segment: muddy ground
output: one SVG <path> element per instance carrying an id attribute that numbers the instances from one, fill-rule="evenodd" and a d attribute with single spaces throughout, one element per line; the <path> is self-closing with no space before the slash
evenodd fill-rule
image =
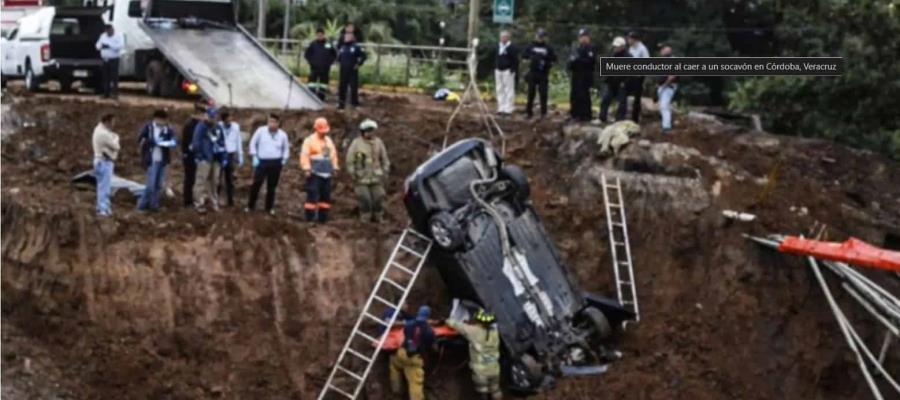
<path id="1" fill-rule="evenodd" d="M 133 210 L 134 200 L 125 192 L 116 195 L 112 220 L 93 216 L 93 192 L 70 186 L 70 177 L 91 167 L 90 133 L 101 112 L 116 111 L 123 148 L 115 173 L 141 182 L 136 133 L 154 108 L 145 101 L 100 102 L 88 97 L 6 95 L 3 99 L 2 186 L 2 394 L 11 398 L 133 399 L 309 399 L 315 397 L 406 217 L 400 198 L 403 178 L 441 145 L 450 107 L 424 98 L 367 95 L 359 112 L 284 113 L 284 120 L 295 154 L 314 117 L 329 117 L 337 143 L 347 146 L 356 124 L 366 116 L 377 120 L 394 164 L 389 183 L 388 221 L 381 226 L 357 223 L 349 180 L 338 178 L 333 222 L 321 227 L 301 222 L 303 194 L 295 158 L 282 175 L 275 217 L 232 209 L 202 216 L 180 206 L 181 168 L 177 162 L 167 176 L 175 196 L 164 200 L 163 212 L 144 215 Z M 674 135 L 662 136 L 652 115 L 641 137 L 615 159 L 600 159 L 589 128 L 566 127 L 561 116 L 534 123 L 515 118 L 503 120 L 510 161 L 523 165 L 530 178 L 534 203 L 568 264 L 585 289 L 613 296 L 607 237 L 598 180 L 602 172 L 623 180 L 643 320 L 619 335 L 615 344 L 625 355 L 603 376 L 563 379 L 540 399 L 867 399 L 866 385 L 811 274 L 800 260 L 762 250 L 742 238 L 742 233 L 805 233 L 818 221 L 829 225 L 829 237 L 841 241 L 851 234 L 877 245 L 895 243 L 900 233 L 900 166 L 873 153 L 849 149 L 826 142 L 779 137 L 696 118 L 678 118 Z M 473 399 L 464 352 L 449 348 L 429 358 L 427 391 L 431 399 Z M 449 297 L 436 273 L 427 268 L 410 299 L 413 304 L 428 303 L 445 313 Z M 840 299 L 869 344 L 880 343 L 883 332 L 845 297 Z M 451 139 L 484 135 L 479 121 L 466 114 L 455 124 Z M 386 372 L 380 366 L 367 384 L 368 399 L 386 398 Z M 252 172 L 247 164 L 238 173 L 238 203 L 245 203 Z M 191 113 L 189 102 L 164 102 L 179 125 Z M 738 223 L 721 218 L 724 208 L 757 214 L 753 223 Z M 264 111 L 242 111 L 237 116 L 245 130 L 264 121 Z M 890 275 L 868 272 L 892 293 L 900 293 L 900 281 Z M 900 346 L 895 346 L 886 363 L 891 371 L 900 371 Z"/>

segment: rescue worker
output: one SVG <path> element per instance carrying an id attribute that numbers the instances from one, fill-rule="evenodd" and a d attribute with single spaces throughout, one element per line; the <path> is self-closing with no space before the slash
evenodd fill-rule
<path id="1" fill-rule="evenodd" d="M 599 119 L 603 122 L 607 122 L 608 110 L 613 99 L 616 99 L 618 104 L 616 114 L 616 120 L 620 121 L 626 118 L 628 105 L 627 104 L 628 89 L 631 81 L 631 77 L 619 76 L 607 76 L 606 79 L 607 86 L 606 91 L 601 101 Z M 625 39 L 621 37 L 615 37 L 612 43 L 613 51 L 612 57 L 632 57 L 628 51 Z"/>
<path id="2" fill-rule="evenodd" d="M 213 211 L 219 211 L 217 188 L 222 166 L 227 162 L 225 148 L 224 135 L 221 128 L 216 122 L 217 110 L 211 106 L 204 115 L 203 121 L 197 124 L 190 148 L 197 165 L 197 175 L 200 181 L 194 188 L 194 206 L 198 213 L 205 213 L 207 202 Z"/>
<path id="3" fill-rule="evenodd" d="M 519 57 L 518 50 L 512 43 L 510 39 L 510 33 L 504 30 L 500 33 L 500 37 L 495 60 L 495 80 L 497 103 L 498 101 L 497 113 L 501 115 L 510 115 L 514 112 L 515 94 L 515 87 L 518 68 Z"/>
<path id="4" fill-rule="evenodd" d="M 325 118 L 320 117 L 315 120 L 313 128 L 314 133 L 305 138 L 302 145 L 300 157 L 300 165 L 306 178 L 305 186 L 307 197 L 304 206 L 306 221 L 323 223 L 327 222 L 331 204 L 331 195 L 332 179 L 339 171 L 338 153 L 332 139 L 326 135 L 331 131 L 328 122 Z"/>
<path id="5" fill-rule="evenodd" d="M 483 398 L 497 400 L 502 398 L 502 393 L 500 389 L 500 339 L 494 316 L 483 309 L 479 309 L 474 315 L 475 324 L 470 324 L 454 320 L 446 320 L 447 324 L 466 338 L 469 343 L 469 365 L 472 372 L 472 377 L 476 392 Z"/>
<path id="6" fill-rule="evenodd" d="M 115 118 L 114 114 L 109 113 L 102 115 L 101 120 L 95 128 L 92 135 L 92 147 L 94 155 L 94 174 L 96 181 L 97 198 L 96 199 L 96 211 L 98 216 L 104 217 L 108 217 L 112 215 L 111 203 L 111 182 L 114 171 L 114 164 L 120 150 L 119 136 L 112 129 Z"/>
<path id="7" fill-rule="evenodd" d="M 428 321 L 432 310 L 426 305 L 421 305 L 414 319 L 407 320 L 404 325 L 404 339 L 401 346 L 389 358 L 389 373 L 391 388 L 395 398 L 400 398 L 404 376 L 408 386 L 408 400 L 424 400 L 424 361 L 421 354 L 432 346 L 434 338 L 434 332 Z"/>
<path id="8" fill-rule="evenodd" d="M 540 95 L 541 118 L 545 117 L 547 113 L 548 92 L 549 74 L 552 64 L 556 62 L 556 55 L 552 48 L 546 42 L 547 32 L 542 28 L 537 31 L 535 41 L 530 44 L 525 50 L 523 54 L 523 58 L 530 60 L 529 67 L 529 71 L 525 78 L 528 83 L 527 96 L 527 104 L 526 113 L 529 119 L 533 116 L 533 105 L 536 94 Z"/>
<path id="9" fill-rule="evenodd" d="M 139 143 L 141 151 L 142 164 L 147 170 L 145 189 L 139 199 L 137 208 L 141 211 L 158 211 L 160 204 L 160 193 L 164 185 L 165 177 L 165 169 L 170 159 L 170 148 L 176 147 L 176 138 L 174 130 L 167 122 L 168 116 L 167 111 L 159 109 L 154 112 L 152 120 L 143 127 L 139 136 Z"/>
<path id="10" fill-rule="evenodd" d="M 354 33 L 348 32 L 344 34 L 344 41 L 337 50 L 337 60 L 339 64 L 339 100 L 338 109 L 344 109 L 347 99 L 349 90 L 350 104 L 354 107 L 359 107 L 359 101 L 358 95 L 359 85 L 359 68 L 365 61 L 367 57 L 363 48 L 356 43 Z"/>
<path id="11" fill-rule="evenodd" d="M 348 150 L 347 155 L 346 167 L 349 174 L 354 181 L 354 191 L 357 197 L 361 222 L 381 222 L 383 218 L 383 201 L 385 194 L 384 185 L 390 170 L 390 161 L 383 141 L 375 135 L 375 131 L 378 127 L 377 123 L 370 119 L 366 119 L 359 126 L 361 135 L 353 140 Z"/>
<path id="12" fill-rule="evenodd" d="M 288 162 L 290 144 L 286 132 L 280 128 L 280 117 L 274 113 L 268 115 L 267 125 L 257 128 L 250 141 L 248 151 L 252 159 L 254 174 L 253 182 L 250 191 L 248 205 L 244 212 L 249 212 L 254 210 L 260 189 L 264 180 L 266 183 L 265 211 L 274 216 L 274 205 L 276 197 L 276 192 L 282 168 Z"/>
<path id="13" fill-rule="evenodd" d="M 641 100 L 643 92 L 643 86 L 645 78 L 642 76 L 637 76 L 631 78 L 628 82 L 628 92 L 630 96 L 634 96 L 632 104 L 632 113 L 631 118 L 635 123 L 639 122 L 641 110 Z M 628 44 L 628 51 L 632 58 L 649 58 L 650 56 L 648 49 L 642 42 L 638 33 L 634 31 L 628 33 L 626 40 Z"/>
<path id="14" fill-rule="evenodd" d="M 197 102 L 194 106 L 194 113 L 183 127 L 181 144 L 182 158 L 184 173 L 182 193 L 184 207 L 193 207 L 193 192 L 196 175 L 196 162 L 190 148 L 193 141 L 193 135 L 197 125 L 200 123 L 206 110 L 206 105 Z"/>
<path id="15" fill-rule="evenodd" d="M 330 78 L 330 69 L 335 60 L 337 55 L 334 45 L 326 39 L 324 29 L 318 28 L 316 31 L 316 39 L 312 41 L 305 51 L 304 56 L 310 66 L 309 85 L 320 99 L 324 101 Z"/>
<path id="16" fill-rule="evenodd" d="M 585 122 L 590 121 L 592 112 L 591 107 L 591 94 L 590 90 L 593 86 L 594 82 L 594 74 L 596 59 L 596 50 L 592 44 L 590 35 L 588 29 L 581 29 L 578 34 L 578 46 L 575 51 L 570 57 L 568 65 L 572 75 L 570 93 L 570 114 L 572 119 L 576 121 Z"/>

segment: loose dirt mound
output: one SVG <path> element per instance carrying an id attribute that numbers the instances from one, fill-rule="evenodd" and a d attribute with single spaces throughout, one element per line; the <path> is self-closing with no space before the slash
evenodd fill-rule
<path id="1" fill-rule="evenodd" d="M 338 179 L 334 222 L 322 227 L 301 222 L 303 194 L 299 169 L 293 163 L 283 172 L 276 217 L 230 211 L 202 216 L 180 207 L 180 196 L 164 200 L 164 212 L 148 215 L 133 212 L 133 200 L 124 192 L 115 199 L 113 220 L 96 220 L 92 214 L 94 194 L 70 187 L 69 177 L 90 167 L 90 132 L 101 112 L 117 111 L 124 152 L 115 173 L 141 181 L 135 134 L 153 108 L 47 97 L 14 99 L 15 133 L 3 139 L 3 299 L 3 332 L 4 395 L 11 386 L 27 396 L 48 396 L 20 382 L 49 381 L 60 388 L 56 396 L 83 398 L 314 398 L 405 218 L 401 203 L 402 179 L 441 144 L 448 110 L 421 98 L 368 97 L 362 113 L 289 113 L 283 120 L 295 153 L 315 116 L 328 116 L 338 143 L 345 147 L 362 117 L 377 119 L 394 164 L 389 186 L 389 221 L 380 227 L 356 223 L 350 181 Z M 643 320 L 620 336 L 625 358 L 601 377 L 565 379 L 542 399 L 592 399 L 602 395 L 639 399 L 823 398 L 846 399 L 865 397 L 865 389 L 820 293 L 799 261 L 762 251 L 740 238 L 743 232 L 803 232 L 816 220 L 828 223 L 835 238 L 854 235 L 878 244 L 900 231 L 900 173 L 897 166 L 876 156 L 827 144 L 742 132 L 726 127 L 682 119 L 675 135 L 663 137 L 651 128 L 644 145 L 632 144 L 615 162 L 597 159 L 592 141 L 563 130 L 559 119 L 536 123 L 506 119 L 510 159 L 530 173 L 534 202 L 563 254 L 585 289 L 611 294 L 605 224 L 597 179 L 602 172 L 620 176 L 625 186 Z M 435 399 L 473 398 L 462 352 L 447 351 L 430 359 L 428 393 Z M 428 302 L 444 313 L 448 298 L 436 273 L 428 269 L 412 295 L 412 304 Z M 760 215 L 754 224 L 730 224 L 719 217 L 724 208 L 746 210 Z M 482 134 L 479 121 L 465 117 L 455 125 L 452 139 Z M 366 387 L 371 399 L 385 398 L 385 372 L 379 368 Z M 245 202 L 251 173 L 247 165 L 238 174 L 238 201 Z M 237 114 L 245 130 L 264 121 L 263 111 Z M 179 164 L 170 169 L 168 184 L 178 193 L 182 177 Z M 174 121 L 184 121 L 191 109 L 185 103 L 170 110 Z M 862 324 L 866 338 L 874 343 L 878 332 L 872 322 Z M 898 282 L 875 274 L 891 292 L 900 293 Z M 887 362 L 896 372 L 900 357 L 894 350 Z M 37 358 L 42 362 L 26 371 L 24 360 Z M 49 371 L 45 379 L 28 370 Z"/>

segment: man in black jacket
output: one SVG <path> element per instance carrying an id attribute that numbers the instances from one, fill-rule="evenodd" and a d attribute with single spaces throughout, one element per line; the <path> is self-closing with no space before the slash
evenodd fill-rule
<path id="1" fill-rule="evenodd" d="M 498 103 L 497 113 L 503 115 L 510 115 L 514 112 L 515 90 L 515 85 L 518 68 L 518 62 L 519 58 L 518 49 L 514 46 L 510 40 L 510 33 L 503 30 L 500 34 L 495 63 L 495 77 L 496 95 Z"/>
<path id="2" fill-rule="evenodd" d="M 310 65 L 309 85 L 321 100 L 325 100 L 325 95 L 329 82 L 330 69 L 336 58 L 337 54 L 333 45 L 326 40 L 323 28 L 319 28 L 316 32 L 316 39 L 310 43 L 305 52 L 304 57 Z"/>
<path id="3" fill-rule="evenodd" d="M 339 109 L 344 109 L 346 103 L 348 89 L 350 92 L 350 103 L 354 108 L 359 106 L 358 92 L 359 86 L 359 67 L 366 61 L 366 54 L 362 47 L 355 41 L 354 34 L 349 32 L 344 34 L 344 43 L 338 49 L 337 60 L 340 66 L 339 81 Z"/>
<path id="4" fill-rule="evenodd" d="M 614 98 L 617 100 L 618 106 L 616 113 L 616 120 L 619 121 L 626 119 L 627 109 L 627 102 L 628 90 L 631 86 L 631 81 L 630 77 L 620 76 L 607 76 L 606 80 L 607 84 L 607 89 L 603 97 L 601 102 L 599 119 L 603 122 L 607 122 L 608 110 L 611 103 Z M 621 37 L 616 37 L 612 42 L 613 50 L 612 57 L 631 57 L 625 39 Z"/>
<path id="5" fill-rule="evenodd" d="M 530 44 L 525 50 L 522 57 L 530 60 L 528 76 L 527 74 L 526 79 L 528 86 L 527 104 L 526 113 L 530 119 L 533 115 L 533 105 L 536 93 L 538 91 L 540 96 L 541 118 L 545 117 L 547 113 L 548 91 L 548 82 L 549 72 L 552 64 L 556 62 L 556 55 L 552 48 L 546 42 L 546 31 L 541 28 L 537 32 L 535 41 Z"/>
<path id="6" fill-rule="evenodd" d="M 193 207 L 193 189 L 195 182 L 197 165 L 190 147 L 193 138 L 193 134 L 197 125 L 203 117 L 206 111 L 206 106 L 198 102 L 194 107 L 194 113 L 191 117 L 185 124 L 182 130 L 181 148 L 184 171 L 183 189 L 182 191 L 184 207 Z"/>
<path id="7" fill-rule="evenodd" d="M 585 122 L 590 121 L 592 112 L 591 107 L 592 102 L 590 90 L 594 83 L 594 73 L 596 61 L 596 50 L 592 44 L 589 32 L 585 29 L 579 30 L 578 46 L 570 58 L 568 65 L 572 75 L 570 93 L 570 114 L 572 119 L 576 121 Z"/>

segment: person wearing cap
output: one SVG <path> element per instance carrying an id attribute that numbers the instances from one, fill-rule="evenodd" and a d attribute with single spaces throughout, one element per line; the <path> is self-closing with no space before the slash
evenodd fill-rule
<path id="1" fill-rule="evenodd" d="M 400 398 L 403 378 L 405 377 L 408 387 L 409 400 L 424 400 L 424 378 L 425 380 L 423 353 L 431 347 L 434 340 L 434 332 L 429 322 L 431 311 L 430 307 L 422 304 L 417 313 L 415 319 L 410 319 L 405 322 L 403 330 L 404 334 L 404 339 L 397 351 L 390 356 L 389 363 L 389 374 L 391 390 L 395 398 Z"/>
<path id="2" fill-rule="evenodd" d="M 244 158 L 242 146 L 242 136 L 239 124 L 233 120 L 230 112 L 223 110 L 220 114 L 220 119 L 219 126 L 224 135 L 225 141 L 225 147 L 227 162 L 223 165 L 221 181 L 217 191 L 224 185 L 226 196 L 227 206 L 234 207 L 235 175 L 236 169 L 243 166 L 244 162 Z"/>
<path id="3" fill-rule="evenodd" d="M 276 114 L 272 113 L 268 115 L 267 124 L 256 129 L 249 143 L 248 152 L 252 159 L 252 165 L 254 169 L 254 175 L 249 196 L 248 205 L 245 212 L 254 211 L 261 185 L 266 182 L 265 211 L 271 215 L 273 214 L 277 188 L 283 166 L 287 163 L 290 155 L 290 146 L 288 137 L 285 131 L 280 128 L 280 117 Z"/>
<path id="4" fill-rule="evenodd" d="M 98 39 L 95 45 L 96 49 L 100 52 L 102 63 L 101 93 L 104 98 L 118 98 L 119 70 L 120 58 L 124 51 L 125 43 L 125 39 L 123 35 L 115 31 L 114 26 L 108 23 L 105 27 L 105 32 Z"/>
<path id="5" fill-rule="evenodd" d="M 595 48 L 591 43 L 590 32 L 586 29 L 581 29 L 578 34 L 578 46 L 569 58 L 568 67 L 571 72 L 570 103 L 570 115 L 573 120 L 581 122 L 586 122 L 591 120 L 592 112 L 591 89 L 594 84 L 594 74 L 597 53 Z"/>
<path id="6" fill-rule="evenodd" d="M 478 309 L 473 316 L 474 322 L 467 323 L 450 319 L 446 320 L 447 325 L 455 330 L 469 342 L 469 363 L 476 392 L 485 400 L 497 400 L 502 399 L 502 393 L 500 389 L 500 338 L 497 328 L 495 317 L 484 309 Z"/>
<path id="7" fill-rule="evenodd" d="M 495 61 L 495 79 L 496 95 L 498 104 L 497 113 L 501 115 L 510 115 L 514 112 L 515 92 L 515 86 L 518 69 L 518 62 L 519 56 L 517 47 L 513 45 L 510 39 L 510 32 L 505 30 L 501 31 Z"/>
<path id="8" fill-rule="evenodd" d="M 359 68 L 363 65 L 367 58 L 366 52 L 356 41 L 354 33 L 351 31 L 344 34 L 344 41 L 339 46 L 337 50 L 337 60 L 339 64 L 339 100 L 338 109 L 344 109 L 346 104 L 349 90 L 349 100 L 352 107 L 359 107 L 359 99 L 358 95 L 359 85 Z"/>
<path id="9" fill-rule="evenodd" d="M 195 103 L 194 108 L 194 113 L 183 126 L 182 131 L 181 149 L 182 155 L 182 161 L 184 172 L 182 192 L 183 202 L 183 207 L 193 207 L 193 192 L 196 176 L 196 169 L 197 165 L 190 147 L 193 142 L 193 135 L 196 128 L 203 118 L 207 108 L 205 104 L 199 103 Z"/>
<path id="10" fill-rule="evenodd" d="M 663 133 L 668 133 L 672 128 L 672 120 L 671 103 L 677 89 L 677 76 L 671 75 L 669 76 L 662 76 L 658 77 L 657 96 L 661 118 L 661 128 Z M 672 57 L 672 49 L 668 46 L 664 46 L 660 51 L 660 57 Z"/>
<path id="11" fill-rule="evenodd" d="M 599 119 L 603 122 L 607 122 L 608 110 L 613 99 L 616 99 L 618 106 L 616 113 L 616 120 L 619 121 L 625 119 L 627 114 L 627 102 L 628 88 L 630 77 L 618 76 L 606 76 L 607 87 L 601 102 Z M 626 40 L 622 37 L 615 37 L 612 43 L 613 51 L 611 57 L 632 57 L 628 51 Z"/>
<path id="12" fill-rule="evenodd" d="M 300 156 L 300 165 L 306 179 L 305 186 L 307 198 L 304 204 L 305 217 L 307 221 L 322 223 L 327 222 L 331 205 L 331 197 L 332 179 L 339 171 L 338 153 L 332 139 L 327 135 L 331 129 L 326 119 L 319 117 L 315 120 L 313 128 L 314 132 L 303 140 Z"/>
<path id="13" fill-rule="evenodd" d="M 331 66 L 337 57 L 337 53 L 333 44 L 326 39 L 324 29 L 318 28 L 316 31 L 316 39 L 311 42 L 305 51 L 304 56 L 310 66 L 309 85 L 320 99 L 324 101 L 326 92 L 329 84 Z"/>
<path id="14" fill-rule="evenodd" d="M 218 113 L 216 108 L 210 106 L 205 113 L 202 121 L 196 125 L 190 148 L 197 165 L 196 173 L 199 181 L 194 188 L 194 207 L 200 213 L 205 213 L 207 202 L 213 211 L 219 211 L 217 188 L 222 166 L 226 162 L 225 139 L 221 128 L 215 121 Z"/>
<path id="15" fill-rule="evenodd" d="M 530 60 L 529 67 L 529 71 L 525 78 L 528 83 L 527 105 L 526 114 L 530 119 L 533 115 L 533 108 L 536 92 L 538 92 L 540 96 L 541 118 L 545 117 L 547 113 L 548 92 L 549 74 L 551 66 L 556 62 L 556 55 L 553 49 L 546 42 L 547 32 L 542 28 L 537 31 L 535 39 L 523 52 L 523 58 Z"/>
<path id="16" fill-rule="evenodd" d="M 628 91 L 629 95 L 634 97 L 632 104 L 632 113 L 631 118 L 635 123 L 639 122 L 641 110 L 641 100 L 643 92 L 644 76 L 635 76 L 628 80 L 629 89 Z M 632 31 L 627 34 L 628 51 L 632 58 L 647 58 L 650 56 L 648 50 L 641 40 L 637 32 Z"/>
<path id="17" fill-rule="evenodd" d="M 143 211 L 158 211 L 160 204 L 160 193 L 163 187 L 165 178 L 165 169 L 170 159 L 170 149 L 176 146 L 177 142 L 174 130 L 167 122 L 169 116 L 165 110 L 159 109 L 154 112 L 152 120 L 144 125 L 139 135 L 139 144 L 141 151 L 142 164 L 147 170 L 145 189 L 139 199 L 137 209 Z"/>
<path id="18" fill-rule="evenodd" d="M 390 170 L 390 161 L 383 141 L 375 135 L 375 131 L 378 127 L 377 123 L 370 119 L 366 119 L 359 126 L 361 134 L 352 141 L 347 153 L 346 165 L 347 171 L 354 182 L 354 191 L 357 196 L 360 222 L 381 222 L 383 218 L 383 201 L 385 194 L 384 185 Z"/>

